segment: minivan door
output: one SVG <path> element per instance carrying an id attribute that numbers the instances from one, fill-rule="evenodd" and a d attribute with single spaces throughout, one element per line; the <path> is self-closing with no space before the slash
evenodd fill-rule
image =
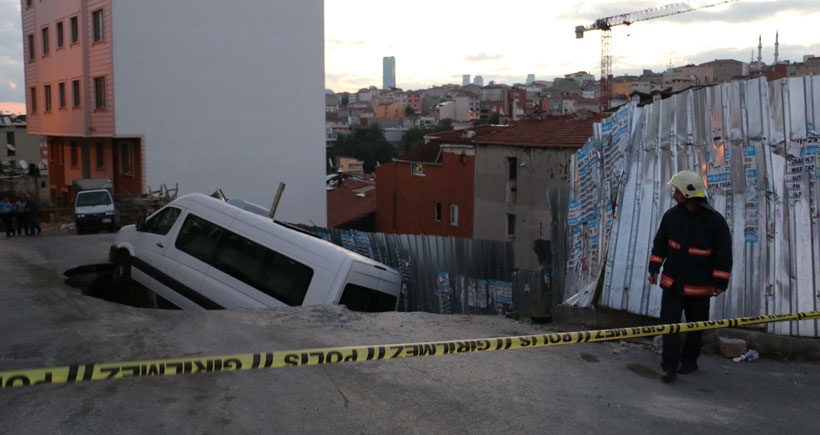
<path id="1" fill-rule="evenodd" d="M 172 228 L 181 213 L 181 209 L 174 207 L 166 207 L 155 214 L 145 221 L 143 225 L 139 228 L 138 233 L 133 242 L 135 255 L 134 262 L 134 266 L 142 272 L 154 279 L 161 273 L 161 268 L 165 247 L 168 243 L 168 234 Z"/>
<path id="2" fill-rule="evenodd" d="M 201 307 L 191 301 L 191 294 L 195 294 L 203 279 L 204 274 L 200 267 L 198 272 L 178 267 L 174 260 L 176 251 L 174 244 L 179 232 L 182 210 L 176 207 L 170 206 L 161 210 L 146 221 L 140 229 L 140 235 L 135 242 L 135 250 L 137 257 L 137 267 L 151 277 L 152 281 L 148 285 L 155 293 L 181 308 L 186 309 L 196 309 Z"/>

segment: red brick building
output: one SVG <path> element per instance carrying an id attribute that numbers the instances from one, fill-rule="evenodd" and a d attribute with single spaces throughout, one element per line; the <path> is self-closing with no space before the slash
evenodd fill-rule
<path id="1" fill-rule="evenodd" d="M 377 232 L 405 234 L 422 234 L 470 238 L 473 234 L 473 201 L 475 172 L 474 157 L 475 153 L 471 143 L 474 138 L 488 134 L 502 127 L 482 126 L 470 129 L 454 131 L 429 136 L 427 143 L 395 159 L 390 163 L 376 167 L 377 191 Z"/>

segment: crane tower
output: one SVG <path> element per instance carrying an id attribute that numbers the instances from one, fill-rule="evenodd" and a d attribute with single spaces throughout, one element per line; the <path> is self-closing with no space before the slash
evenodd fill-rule
<path id="1" fill-rule="evenodd" d="M 597 19 L 590 25 L 575 27 L 576 40 L 584 37 L 584 32 L 592 30 L 601 30 L 601 91 L 600 102 L 602 111 L 608 109 L 611 102 L 612 80 L 611 33 L 611 28 L 618 25 L 629 25 L 635 22 L 642 21 L 674 15 L 723 4 L 734 2 L 738 0 L 725 0 L 716 2 L 708 2 L 704 4 L 692 5 L 688 3 L 674 3 L 659 7 Z"/>

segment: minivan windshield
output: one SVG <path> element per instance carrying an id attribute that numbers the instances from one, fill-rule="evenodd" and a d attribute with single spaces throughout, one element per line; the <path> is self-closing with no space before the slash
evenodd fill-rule
<path id="1" fill-rule="evenodd" d="M 109 195 L 106 191 L 100 191 L 98 192 L 82 192 L 78 194 L 76 203 L 75 205 L 79 207 L 84 206 L 88 206 L 107 205 L 111 204 L 111 199 Z"/>

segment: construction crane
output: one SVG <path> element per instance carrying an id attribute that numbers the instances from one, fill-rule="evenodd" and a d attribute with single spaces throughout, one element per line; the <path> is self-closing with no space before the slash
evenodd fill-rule
<path id="1" fill-rule="evenodd" d="M 635 22 L 670 16 L 727 3 L 731 3 L 739 0 L 726 0 L 717 2 L 709 2 L 705 4 L 691 5 L 687 3 L 674 3 L 659 7 L 603 18 L 596 19 L 594 23 L 586 26 L 575 26 L 576 39 L 583 38 L 584 32 L 592 30 L 601 30 L 602 34 L 601 45 L 601 89 L 600 102 L 602 110 L 610 108 L 611 101 L 612 81 L 611 28 L 618 25 L 629 25 Z"/>

